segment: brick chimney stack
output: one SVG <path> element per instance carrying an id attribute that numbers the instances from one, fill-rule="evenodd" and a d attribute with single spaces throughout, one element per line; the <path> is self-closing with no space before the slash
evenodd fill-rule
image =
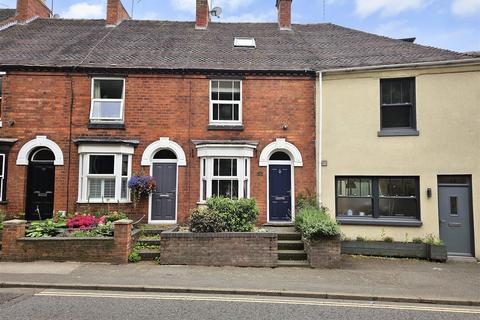
<path id="1" fill-rule="evenodd" d="M 203 30 L 207 29 L 210 18 L 210 12 L 209 7 L 208 0 L 196 0 L 196 23 L 195 28 L 198 29 Z"/>
<path id="2" fill-rule="evenodd" d="M 117 25 L 123 21 L 129 19 L 130 19 L 130 17 L 128 13 L 125 9 L 121 1 L 122 0 L 107 0 L 107 15 L 106 22 L 107 20 L 107 25 L 113 26 Z"/>
<path id="3" fill-rule="evenodd" d="M 21 21 L 25 21 L 36 17 L 45 18 L 51 18 L 51 11 L 45 3 L 45 0 L 17 0 L 16 15 L 16 19 Z"/>
<path id="4" fill-rule="evenodd" d="M 276 0 L 276 5 L 278 12 L 278 23 L 281 31 L 282 30 L 291 30 L 291 12 L 292 0 Z"/>

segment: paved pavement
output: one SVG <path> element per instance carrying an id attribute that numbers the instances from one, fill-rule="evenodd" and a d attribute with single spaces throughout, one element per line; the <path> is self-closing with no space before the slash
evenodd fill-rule
<path id="1" fill-rule="evenodd" d="M 445 264 L 415 260 L 354 257 L 345 256 L 342 269 L 272 268 L 197 267 L 191 266 L 161 266 L 153 262 L 142 262 L 137 264 L 119 265 L 84 263 L 63 263 L 45 262 L 23 263 L 0 263 L 0 287 L 8 283 L 27 283 L 41 286 L 46 284 L 75 286 L 80 285 L 87 289 L 95 286 L 106 285 L 121 290 L 187 292 L 208 292 L 239 293 L 311 297 L 316 296 L 321 297 L 357 299 L 383 299 L 387 301 L 428 301 L 480 306 L 480 263 L 449 262 Z"/>
<path id="2" fill-rule="evenodd" d="M 331 300 L 255 296 L 211 295 L 131 292 L 56 290 L 42 290 L 32 291 L 13 289 L 0 289 L 0 296 L 9 295 L 8 299 L 0 300 L 0 312 L 2 320 L 16 320 L 33 319 L 37 320 L 92 319 L 180 319 L 184 320 L 221 319 L 267 319 L 271 320 L 296 319 L 354 319 L 363 320 L 378 319 L 401 320 L 407 319 L 428 320 L 438 319 L 459 320 L 480 319 L 480 307 L 468 307 L 397 303 Z"/>

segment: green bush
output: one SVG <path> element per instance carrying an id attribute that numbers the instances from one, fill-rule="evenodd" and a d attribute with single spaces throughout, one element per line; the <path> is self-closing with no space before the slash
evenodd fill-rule
<path id="1" fill-rule="evenodd" d="M 134 263 L 141 261 L 141 257 L 140 254 L 136 251 L 132 251 L 129 256 L 128 259 L 129 262 Z"/>
<path id="2" fill-rule="evenodd" d="M 306 208 L 319 208 L 316 195 L 313 193 L 309 191 L 305 192 L 307 193 L 300 192 L 297 196 L 296 201 L 296 206 L 297 210 L 300 210 Z"/>
<path id="3" fill-rule="evenodd" d="M 436 236 L 432 234 L 429 234 L 425 236 L 424 243 L 431 245 L 442 245 L 444 244 L 442 240 L 441 240 Z"/>
<path id="4" fill-rule="evenodd" d="M 40 222 L 36 222 L 31 224 L 31 225 L 26 232 L 26 236 L 29 237 L 35 238 L 42 237 L 53 237 L 59 234 L 60 233 L 56 224 L 55 224 L 51 219 Z"/>
<path id="5" fill-rule="evenodd" d="M 189 222 L 190 231 L 199 233 L 214 232 L 223 232 L 225 229 L 225 223 L 221 214 L 217 211 L 213 210 L 209 208 L 197 208 L 192 211 L 190 215 Z"/>
<path id="6" fill-rule="evenodd" d="M 119 220 L 128 219 L 128 217 L 125 213 L 121 212 L 114 211 L 109 213 L 105 216 L 105 221 L 106 223 L 110 222 L 114 222 Z"/>
<path id="7" fill-rule="evenodd" d="M 6 215 L 3 210 L 0 210 L 0 230 L 4 229 L 3 228 L 3 223 L 6 217 Z"/>
<path id="8" fill-rule="evenodd" d="M 418 238 L 414 238 L 413 237 L 412 242 L 417 244 L 421 244 L 423 243 L 423 239 L 421 238 L 420 238 L 416 237 Z"/>
<path id="9" fill-rule="evenodd" d="M 254 199 L 242 199 L 234 200 L 222 197 L 214 197 L 207 200 L 206 208 L 195 209 L 191 212 L 190 221 L 190 231 L 195 232 L 250 232 L 254 230 L 255 223 L 257 220 L 259 212 Z"/>
<path id="10" fill-rule="evenodd" d="M 309 207 L 311 208 L 302 208 L 297 214 L 295 220 L 295 225 L 296 229 L 302 232 L 303 237 L 309 240 L 316 240 L 324 238 L 332 238 L 340 236 L 340 229 L 337 223 L 323 210 L 318 209 Z"/>

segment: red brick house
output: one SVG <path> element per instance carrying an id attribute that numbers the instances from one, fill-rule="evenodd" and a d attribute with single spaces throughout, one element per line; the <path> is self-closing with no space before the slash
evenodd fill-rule
<path id="1" fill-rule="evenodd" d="M 131 20 L 119 0 L 108 0 L 107 20 L 76 20 L 41 18 L 37 13 L 27 17 L 28 22 L 0 30 L 0 69 L 2 73 L 0 147 L 1 180 L 0 207 L 10 214 L 24 213 L 27 219 L 47 218 L 59 209 L 72 212 L 98 208 L 128 212 L 134 218 L 143 218 L 153 223 L 185 222 L 190 210 L 214 195 L 256 199 L 261 212 L 259 222 L 291 222 L 294 215 L 296 197 L 300 193 L 317 192 L 316 115 L 318 72 L 325 69 L 356 67 L 417 61 L 423 62 L 461 58 L 458 54 L 373 35 L 329 24 L 291 25 L 291 0 L 277 0 L 279 23 L 210 23 L 208 0 L 196 0 L 197 22 L 139 21 Z M 157 191 L 136 208 L 132 206 L 127 183 L 132 174 L 140 171 L 152 175 L 157 182 Z M 42 1 L 38 0 L 19 0 L 19 7 Z"/>

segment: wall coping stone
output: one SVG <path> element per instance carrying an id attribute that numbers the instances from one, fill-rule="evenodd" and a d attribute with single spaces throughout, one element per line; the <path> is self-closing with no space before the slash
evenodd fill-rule
<path id="1" fill-rule="evenodd" d="M 112 223 L 115 225 L 124 225 L 133 224 L 133 220 L 127 219 L 121 219 L 123 220 L 118 220 Z"/>
<path id="2" fill-rule="evenodd" d="M 277 233 L 257 232 L 229 232 L 207 233 L 181 232 L 170 231 L 162 231 L 162 237 L 177 238 L 277 238 Z"/>
<path id="3" fill-rule="evenodd" d="M 4 220 L 3 225 L 20 225 L 25 224 L 28 222 L 25 220 L 14 219 L 12 220 L 5 221 Z"/>

